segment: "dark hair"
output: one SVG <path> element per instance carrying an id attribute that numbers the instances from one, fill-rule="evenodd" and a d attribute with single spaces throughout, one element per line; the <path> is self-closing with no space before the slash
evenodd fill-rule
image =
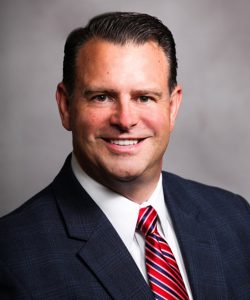
<path id="1" fill-rule="evenodd" d="M 115 44 L 123 45 L 129 42 L 139 45 L 149 41 L 155 41 L 164 51 L 169 63 L 169 88 L 171 92 L 176 85 L 177 69 L 177 61 L 176 56 L 175 43 L 171 32 L 161 21 L 154 17 L 149 15 L 131 12 L 112 12 L 99 15 L 90 20 L 86 27 L 83 27 L 76 29 L 70 33 L 66 41 L 64 51 L 63 74 L 63 81 L 70 97 L 73 94 L 75 81 L 76 63 L 76 57 L 80 48 L 88 41 L 93 38 L 100 38 L 111 42 Z"/>

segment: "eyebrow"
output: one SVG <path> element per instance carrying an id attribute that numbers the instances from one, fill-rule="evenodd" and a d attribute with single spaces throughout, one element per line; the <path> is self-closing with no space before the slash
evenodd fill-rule
<path id="1" fill-rule="evenodd" d="M 117 94 L 117 92 L 115 90 L 111 89 L 104 88 L 100 87 L 97 88 L 93 87 L 95 88 L 90 88 L 86 87 L 88 88 L 84 88 L 81 90 L 81 94 L 86 97 L 90 96 L 97 93 L 112 94 Z"/>
<path id="2" fill-rule="evenodd" d="M 154 89 L 142 89 L 138 90 L 132 91 L 132 94 L 145 95 L 153 95 L 159 98 L 163 97 L 162 96 L 162 92 L 160 92 Z"/>
<path id="3" fill-rule="evenodd" d="M 113 95 L 117 95 L 119 94 L 116 90 L 103 87 L 97 87 L 89 88 L 91 87 L 86 87 L 81 90 L 82 95 L 85 97 L 87 97 L 91 96 L 96 93 L 100 93 Z M 148 89 L 144 89 L 132 90 L 131 93 L 133 95 L 153 95 L 159 98 L 163 97 L 162 96 L 162 92 L 155 90 L 157 89 L 150 88 Z"/>

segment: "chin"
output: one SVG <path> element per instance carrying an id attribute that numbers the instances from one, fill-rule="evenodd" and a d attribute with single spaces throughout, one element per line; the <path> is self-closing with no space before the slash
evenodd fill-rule
<path id="1" fill-rule="evenodd" d="M 132 181 L 136 179 L 142 175 L 142 172 L 139 171 L 126 169 L 127 170 L 120 170 L 116 172 L 110 172 L 109 175 L 110 176 L 116 180 L 120 181 L 121 182 L 128 182 Z"/>

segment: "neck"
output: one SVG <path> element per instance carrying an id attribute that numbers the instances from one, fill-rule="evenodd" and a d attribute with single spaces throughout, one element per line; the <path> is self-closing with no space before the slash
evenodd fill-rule
<path id="1" fill-rule="evenodd" d="M 120 194 L 125 197 L 136 203 L 140 204 L 146 201 L 147 201 L 154 191 L 158 183 L 160 176 L 161 172 L 159 172 L 154 176 L 142 176 L 128 180 L 124 180 L 111 178 L 106 176 L 104 180 L 102 179 L 104 178 L 95 178 L 89 174 L 88 175 L 90 176 L 101 184 L 107 187 L 117 193 Z"/>

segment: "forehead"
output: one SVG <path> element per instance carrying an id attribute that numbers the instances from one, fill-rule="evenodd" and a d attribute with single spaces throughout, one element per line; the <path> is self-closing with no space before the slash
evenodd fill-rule
<path id="1" fill-rule="evenodd" d="M 83 60 L 85 64 L 90 62 L 95 63 L 99 60 L 109 59 L 110 64 L 118 57 L 115 55 L 126 57 L 130 56 L 131 57 L 139 56 L 142 54 L 146 55 L 147 59 L 150 59 L 156 63 L 158 62 L 162 63 L 168 67 L 169 63 L 165 53 L 161 47 L 154 41 L 148 41 L 142 44 L 138 44 L 131 42 L 129 42 L 123 45 L 115 43 L 102 39 L 96 38 L 92 38 L 83 45 L 78 51 L 76 58 L 76 65 L 79 65 Z"/>
<path id="2" fill-rule="evenodd" d="M 168 80 L 169 65 L 165 54 L 161 47 L 154 41 L 150 41 L 140 45 L 132 43 L 128 43 L 124 45 L 116 44 L 105 40 L 97 39 L 91 39 L 79 49 L 76 59 L 76 79 L 83 81 L 87 83 L 91 80 L 102 81 L 110 83 L 112 81 L 116 83 L 123 82 L 129 83 L 133 79 L 135 83 L 141 83 L 150 81 L 155 82 L 160 81 L 164 82 Z"/>

